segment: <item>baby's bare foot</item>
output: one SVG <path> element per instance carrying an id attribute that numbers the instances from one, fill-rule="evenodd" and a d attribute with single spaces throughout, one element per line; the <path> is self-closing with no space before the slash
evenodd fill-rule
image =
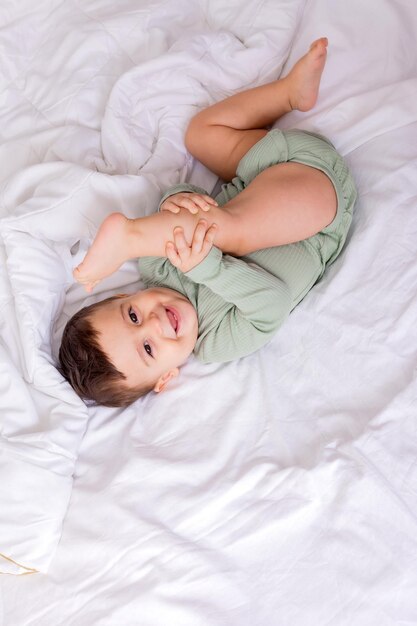
<path id="1" fill-rule="evenodd" d="M 289 84 L 289 97 L 291 108 L 302 111 L 308 111 L 314 106 L 317 100 L 321 77 L 326 61 L 328 40 L 325 38 L 320 38 L 311 44 L 309 52 L 300 59 L 292 69 L 286 78 Z"/>
<path id="2" fill-rule="evenodd" d="M 87 292 L 91 292 L 100 281 L 114 272 L 129 258 L 130 228 L 130 220 L 120 213 L 113 213 L 106 218 L 100 227 L 91 247 L 80 265 L 74 269 L 73 274 L 75 280 L 84 285 Z"/>

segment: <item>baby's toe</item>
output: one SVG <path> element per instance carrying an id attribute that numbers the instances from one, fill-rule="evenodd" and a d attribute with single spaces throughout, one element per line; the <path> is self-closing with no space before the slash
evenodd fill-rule
<path id="1" fill-rule="evenodd" d="M 92 292 L 96 286 L 100 281 L 98 280 L 95 281 L 86 283 L 84 286 L 86 290 L 88 293 L 92 293 Z"/>
<path id="2" fill-rule="evenodd" d="M 91 278 L 82 273 L 82 271 L 78 265 L 73 271 L 73 276 L 76 281 L 82 284 L 90 283 L 91 282 Z"/>

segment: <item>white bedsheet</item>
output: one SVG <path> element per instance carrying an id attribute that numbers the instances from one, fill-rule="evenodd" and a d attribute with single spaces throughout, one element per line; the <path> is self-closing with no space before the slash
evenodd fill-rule
<path id="1" fill-rule="evenodd" d="M 2 5 L 0 48 L 2 65 L 0 175 L 0 416 L 0 569 L 12 574 L 38 570 L 28 577 L 0 577 L 0 611 L 5 625 L 271 626 L 416 626 L 417 542 L 416 332 L 417 130 L 417 14 L 413 0 L 309 0 L 248 0 L 81 2 L 43 1 L 32 9 L 29 2 Z M 102 218 L 116 208 L 131 216 L 152 213 L 163 189 L 185 178 L 211 188 L 216 178 L 188 158 L 181 139 L 188 119 L 196 110 L 239 89 L 262 83 L 286 72 L 316 36 L 329 36 L 329 54 L 318 103 L 312 112 L 288 114 L 277 126 L 313 129 L 328 136 L 348 160 L 361 194 L 346 249 L 266 348 L 235 363 L 204 365 L 190 359 L 169 391 L 147 397 L 125 410 L 87 409 L 53 367 L 66 318 L 85 303 L 140 284 L 135 263 L 128 263 L 91 298 L 72 282 L 71 269 L 82 257 Z"/>

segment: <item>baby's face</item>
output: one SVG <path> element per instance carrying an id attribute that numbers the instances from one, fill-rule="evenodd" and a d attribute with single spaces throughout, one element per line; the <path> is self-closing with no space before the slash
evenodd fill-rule
<path id="1" fill-rule="evenodd" d="M 100 333 L 99 342 L 101 347 L 116 368 L 127 377 L 125 383 L 130 387 L 155 383 L 168 372 L 174 371 L 187 360 L 194 348 L 198 333 L 198 320 L 195 308 L 187 298 L 178 292 L 167 288 L 151 288 L 128 295 L 123 295 L 94 312 L 91 320 L 94 327 Z"/>

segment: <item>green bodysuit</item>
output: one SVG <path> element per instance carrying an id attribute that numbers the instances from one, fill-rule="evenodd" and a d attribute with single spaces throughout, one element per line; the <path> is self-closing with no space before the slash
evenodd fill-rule
<path id="1" fill-rule="evenodd" d="M 225 254 L 214 245 L 204 260 L 186 274 L 175 268 L 166 257 L 144 257 L 139 259 L 139 270 L 146 287 L 158 286 L 171 288 L 184 294 L 197 309 L 199 332 L 193 354 L 202 362 L 220 362 L 233 360 L 251 353 L 267 343 L 295 307 L 322 276 L 326 267 L 336 259 L 344 244 L 352 219 L 352 212 L 356 197 L 355 185 L 344 160 L 324 137 L 300 130 L 284 131 L 274 129 L 252 147 L 239 163 L 235 178 L 229 183 L 224 184 L 216 199 L 220 207 L 237 195 L 263 170 L 278 163 L 292 161 L 314 167 L 324 172 L 334 185 L 337 196 L 337 213 L 332 223 L 314 236 L 299 242 L 260 250 L 238 258 Z M 176 193 L 187 191 L 208 194 L 204 189 L 185 183 L 170 188 L 161 201 Z"/>

